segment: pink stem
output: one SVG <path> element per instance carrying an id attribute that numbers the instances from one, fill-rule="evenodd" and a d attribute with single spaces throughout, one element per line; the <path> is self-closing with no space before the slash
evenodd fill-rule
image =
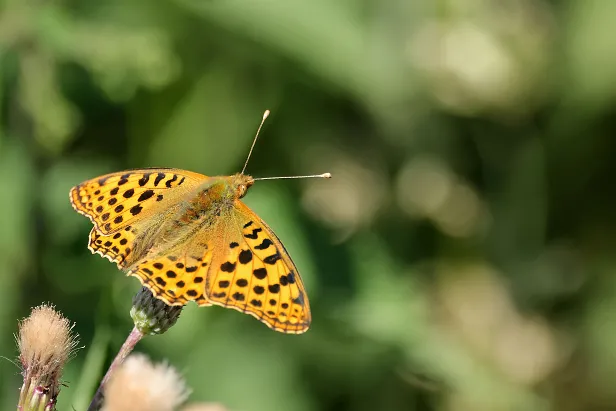
<path id="1" fill-rule="evenodd" d="M 87 411 L 96 411 L 101 408 L 104 396 L 103 392 L 106 384 L 113 373 L 124 361 L 128 355 L 132 352 L 137 343 L 145 336 L 135 327 L 134 327 L 110 366 L 100 384 L 96 393 Z"/>

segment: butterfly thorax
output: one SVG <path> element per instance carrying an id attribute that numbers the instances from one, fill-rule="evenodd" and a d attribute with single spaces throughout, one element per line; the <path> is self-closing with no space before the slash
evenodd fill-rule
<path id="1" fill-rule="evenodd" d="M 254 181 L 252 177 L 240 174 L 231 176 L 211 177 L 210 181 L 198 188 L 194 196 L 185 202 L 178 212 L 175 220 L 178 226 L 193 225 L 198 222 L 207 225 L 213 225 L 219 217 L 232 209 L 236 200 L 244 196 Z"/>

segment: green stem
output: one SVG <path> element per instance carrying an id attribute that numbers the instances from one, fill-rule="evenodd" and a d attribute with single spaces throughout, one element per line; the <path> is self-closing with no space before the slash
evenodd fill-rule
<path id="1" fill-rule="evenodd" d="M 104 397 L 104 389 L 106 384 L 113 373 L 124 361 L 126 358 L 132 351 L 138 342 L 143 338 L 144 334 L 134 327 L 119 351 L 106 373 L 98 388 L 98 389 L 88 408 L 88 411 L 99 411 L 102 405 Z"/>

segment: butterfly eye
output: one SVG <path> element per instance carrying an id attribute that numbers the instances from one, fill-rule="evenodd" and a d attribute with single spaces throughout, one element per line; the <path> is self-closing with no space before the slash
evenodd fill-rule
<path id="1" fill-rule="evenodd" d="M 240 184 L 238 188 L 238 194 L 239 198 L 241 198 L 246 195 L 247 190 L 247 186 L 243 184 Z"/>

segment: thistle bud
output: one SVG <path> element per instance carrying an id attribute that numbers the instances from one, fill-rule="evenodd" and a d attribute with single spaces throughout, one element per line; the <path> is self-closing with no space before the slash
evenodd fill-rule
<path id="1" fill-rule="evenodd" d="M 184 306 L 169 306 L 162 301 L 154 297 L 150 290 L 143 286 L 140 291 L 133 297 L 133 306 L 131 309 L 130 314 L 133 319 L 135 326 L 141 333 L 153 335 L 158 334 L 162 334 L 175 324 Z"/>

